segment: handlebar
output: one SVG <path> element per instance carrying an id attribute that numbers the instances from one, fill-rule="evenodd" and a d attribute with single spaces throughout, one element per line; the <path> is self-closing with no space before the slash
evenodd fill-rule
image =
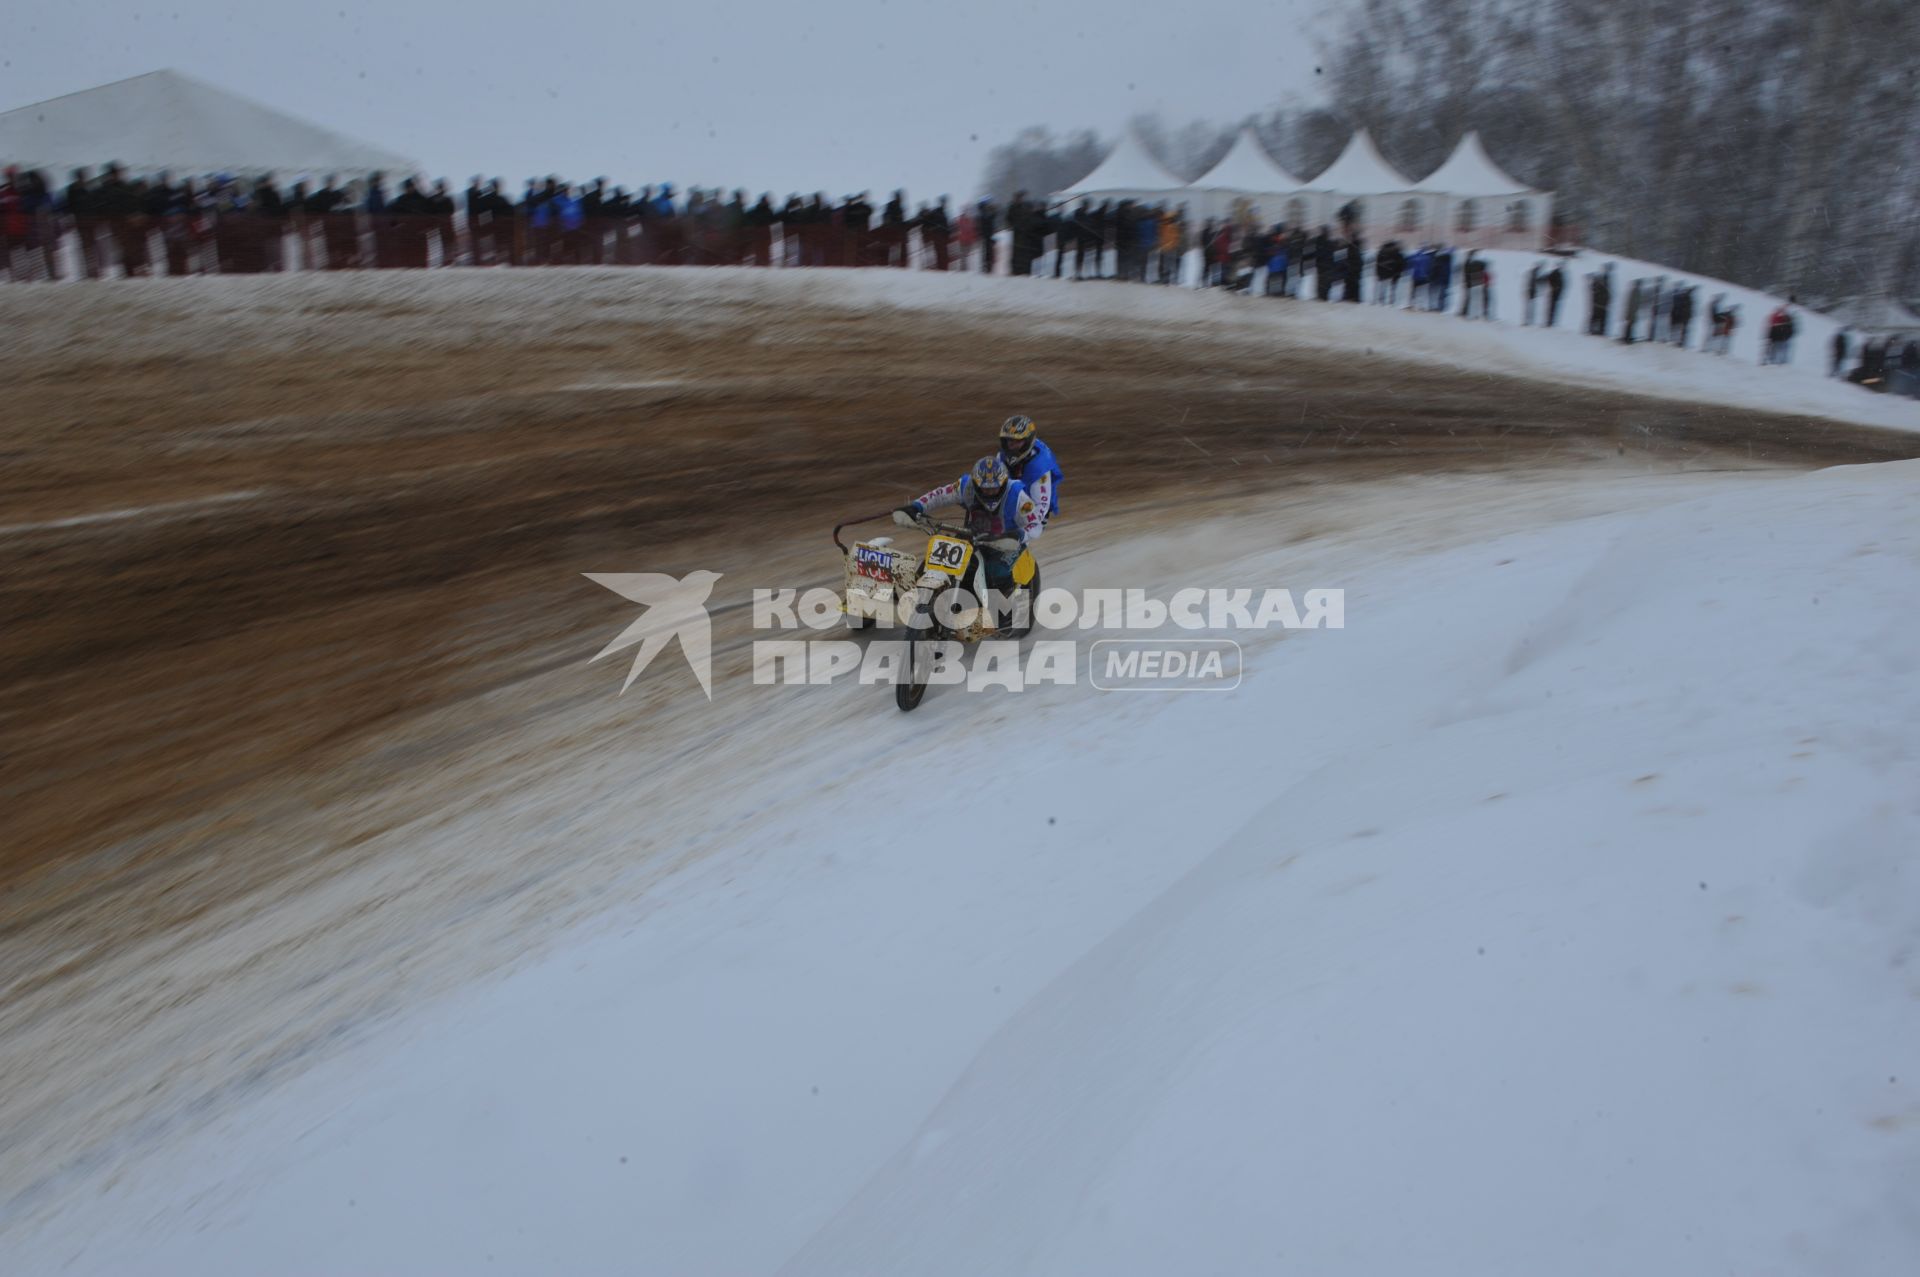
<path id="1" fill-rule="evenodd" d="M 892 517 L 893 510 L 889 509 L 880 513 L 854 517 L 844 521 L 833 528 L 832 538 L 837 548 L 844 554 L 849 548 L 840 540 L 840 532 L 846 527 Z"/>
<path id="2" fill-rule="evenodd" d="M 929 534 L 936 532 L 963 537 L 971 541 L 977 538 L 962 525 L 949 524 L 930 518 L 923 513 L 915 521 L 914 526 Z M 834 526 L 832 537 L 835 545 L 843 554 L 850 548 L 841 541 L 840 533 L 844 528 L 864 523 L 893 518 L 896 510 L 890 509 L 879 513 L 851 518 Z"/>

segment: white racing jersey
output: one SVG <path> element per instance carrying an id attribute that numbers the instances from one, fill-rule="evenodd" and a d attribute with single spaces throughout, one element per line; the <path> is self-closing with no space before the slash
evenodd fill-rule
<path id="1" fill-rule="evenodd" d="M 989 511 L 976 504 L 970 475 L 923 494 L 917 503 L 927 511 L 961 506 L 966 511 L 968 529 L 978 535 L 997 537 L 1014 537 L 1024 544 L 1034 541 L 1044 529 L 1046 510 L 1034 498 L 1022 481 L 1012 480 L 997 511 Z"/>

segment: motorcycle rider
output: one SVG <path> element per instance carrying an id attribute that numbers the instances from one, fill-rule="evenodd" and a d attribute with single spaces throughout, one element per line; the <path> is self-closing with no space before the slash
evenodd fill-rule
<path id="1" fill-rule="evenodd" d="M 999 430 L 1000 454 L 1013 477 L 1022 483 L 1041 510 L 1043 523 L 1058 513 L 1059 490 L 1063 473 L 1049 446 L 1037 436 L 1037 428 L 1031 417 L 1015 415 L 1007 418 Z"/>
<path id="2" fill-rule="evenodd" d="M 1040 535 L 1045 525 L 1045 513 L 1021 480 L 1014 477 L 999 453 L 980 458 L 967 473 L 954 482 L 929 491 L 915 501 L 895 511 L 896 522 L 911 527 L 929 511 L 958 506 L 965 511 L 967 529 L 977 537 L 988 588 L 1007 592 L 1013 588 L 1012 566 L 1022 550 Z"/>

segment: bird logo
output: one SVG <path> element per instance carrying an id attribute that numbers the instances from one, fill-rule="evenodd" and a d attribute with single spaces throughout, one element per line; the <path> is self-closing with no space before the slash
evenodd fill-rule
<path id="1" fill-rule="evenodd" d="M 710 618 L 705 605 L 720 574 L 700 569 L 680 578 L 658 573 L 583 573 L 588 579 L 648 609 L 591 659 L 595 661 L 636 644 L 640 645 L 621 691 L 623 695 L 658 652 L 676 637 L 708 699 L 712 698 L 710 660 Z"/>

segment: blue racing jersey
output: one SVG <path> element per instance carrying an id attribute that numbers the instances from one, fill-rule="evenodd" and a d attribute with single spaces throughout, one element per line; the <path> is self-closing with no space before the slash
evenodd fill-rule
<path id="1" fill-rule="evenodd" d="M 1059 512 L 1059 489 L 1063 473 L 1052 451 L 1044 441 L 1036 439 L 1032 454 L 1013 476 L 1023 483 L 1027 491 L 1041 511 L 1043 519 L 1050 518 Z"/>

